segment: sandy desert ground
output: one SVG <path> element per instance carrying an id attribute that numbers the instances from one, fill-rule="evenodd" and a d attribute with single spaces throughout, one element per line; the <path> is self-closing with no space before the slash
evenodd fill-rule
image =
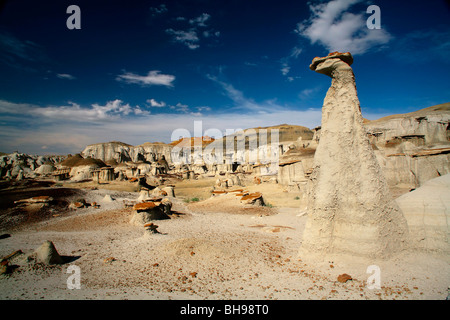
<path id="1" fill-rule="evenodd" d="M 14 271 L 0 275 L 0 299 L 215 299 L 263 300 L 268 299 L 304 300 L 339 299 L 402 300 L 406 299 L 443 300 L 447 299 L 450 274 L 449 257 L 431 253 L 405 252 L 386 261 L 380 261 L 351 257 L 338 256 L 328 259 L 298 256 L 307 215 L 301 209 L 301 202 L 292 194 L 283 193 L 279 185 L 271 184 L 248 186 L 248 190 L 262 192 L 269 206 L 248 208 L 238 205 L 229 196 L 207 197 L 215 179 L 196 181 L 191 188 L 184 181 L 175 187 L 176 198 L 170 198 L 173 203 L 171 219 L 155 221 L 160 233 L 153 234 L 129 223 L 133 209 L 124 207 L 124 201 L 137 200 L 139 193 L 131 191 L 125 182 L 121 186 L 99 185 L 95 188 L 88 184 L 67 184 L 37 188 L 36 192 L 47 190 L 60 193 L 65 200 L 70 202 L 77 198 L 84 198 L 88 203 L 97 202 L 101 208 L 90 207 L 74 210 L 68 210 L 54 204 L 47 208 L 45 218 L 32 220 L 42 209 L 37 208 L 27 215 L 8 215 L 3 211 L 2 221 L 18 222 L 14 227 L 3 224 L 1 233 L 11 235 L 0 238 L 0 256 L 4 257 L 17 250 L 24 252 L 9 260 Z M 51 240 L 66 263 L 52 266 L 27 261 L 26 257 L 46 240 Z M 381 288 L 369 289 L 367 282 L 372 273 L 366 270 L 372 265 L 379 266 Z M 69 289 L 71 265 L 80 268 L 80 289 Z M 29 196 L 33 188 L 29 188 L 15 194 L 16 198 Z M 345 282 L 338 281 L 338 276 L 345 273 L 353 278 Z M 196 195 L 201 201 L 188 203 L 184 200 Z"/>

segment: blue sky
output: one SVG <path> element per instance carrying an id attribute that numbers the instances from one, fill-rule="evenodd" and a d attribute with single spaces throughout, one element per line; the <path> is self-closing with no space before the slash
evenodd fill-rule
<path id="1" fill-rule="evenodd" d="M 117 140 L 136 145 L 149 141 L 170 142 L 172 131 L 183 127 L 193 133 L 194 121 L 202 121 L 202 129 L 241 129 L 285 123 L 314 127 L 320 124 L 322 103 L 330 83 L 329 78 L 309 70 L 309 65 L 314 56 L 323 56 L 333 51 L 350 51 L 354 57 L 353 65 L 363 116 L 372 120 L 389 114 L 404 113 L 450 101 L 450 64 L 447 56 L 450 51 L 450 9 L 446 1 L 387 1 L 340 0 L 326 1 L 255 0 L 103 1 L 5 1 L 0 12 L 0 151 L 7 152 L 17 151 L 36 154 L 62 154 L 79 152 L 88 144 Z M 81 11 L 81 29 L 68 30 L 66 23 L 71 14 L 66 13 L 67 6 L 77 4 Z M 369 5 L 377 5 L 381 12 L 381 29 L 368 29 L 365 21 L 372 15 L 365 12 Z"/>

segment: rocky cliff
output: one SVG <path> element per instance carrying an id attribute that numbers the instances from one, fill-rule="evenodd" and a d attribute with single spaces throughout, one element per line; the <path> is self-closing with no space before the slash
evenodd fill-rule
<path id="1" fill-rule="evenodd" d="M 450 173 L 450 103 L 445 103 L 405 114 L 393 115 L 372 121 L 368 121 L 365 125 L 371 142 L 380 163 L 390 185 L 406 185 L 412 188 L 418 187 L 429 180 Z"/>
<path id="2" fill-rule="evenodd" d="M 112 142 L 92 144 L 86 147 L 82 152 L 82 157 L 89 157 L 102 160 L 106 162 L 109 161 L 114 160 L 119 163 L 130 161 L 134 162 L 143 161 L 147 161 L 154 162 L 161 158 L 161 156 L 165 156 L 166 159 L 170 159 L 170 152 L 173 146 L 163 143 L 155 142 L 157 143 L 152 143 L 148 142 L 138 146 L 134 146 L 121 142 L 114 141 Z"/>
<path id="3" fill-rule="evenodd" d="M 264 158 L 267 152 L 265 150 L 266 144 L 270 144 L 272 140 L 271 134 L 272 130 L 278 130 L 278 142 L 287 149 L 287 145 L 300 139 L 309 140 L 313 137 L 313 132 L 307 128 L 302 126 L 282 124 L 277 126 L 252 128 L 243 131 L 244 137 L 243 136 L 244 148 L 239 150 L 238 142 L 241 136 L 239 132 L 230 136 L 234 142 L 231 150 L 227 150 L 226 141 L 227 137 L 215 140 L 212 143 L 202 143 L 204 148 L 211 144 L 210 149 L 220 145 L 223 149 L 223 157 L 225 160 L 227 154 L 234 159 L 249 159 L 249 153 L 260 151 L 261 157 L 259 158 Z M 88 145 L 81 153 L 84 158 L 89 157 L 101 160 L 107 162 L 114 159 L 117 163 L 131 161 L 133 162 L 144 161 L 154 162 L 164 156 L 170 163 L 172 159 L 171 152 L 176 145 L 176 142 L 169 144 L 159 142 L 153 143 L 148 142 L 137 146 L 133 146 L 122 142 L 112 141 L 113 142 L 100 143 Z M 181 139 L 178 145 L 180 147 L 187 147 L 185 139 Z M 254 146 L 260 150 L 252 150 Z M 262 159 L 253 161 L 253 163 L 262 160 Z M 195 145 L 191 140 L 191 146 Z"/>
<path id="4" fill-rule="evenodd" d="M 65 156 L 52 155 L 44 156 L 31 155 L 16 152 L 0 156 L 0 178 L 8 178 L 6 179 L 16 178 L 20 179 L 24 177 L 35 177 L 35 171 L 42 166 L 45 166 L 40 170 L 43 171 L 48 170 L 50 174 L 54 169 L 54 165 L 65 159 Z M 39 171 L 38 171 L 38 173 L 44 173 Z"/>
<path id="5" fill-rule="evenodd" d="M 405 114 L 393 115 L 372 121 L 364 120 L 364 125 L 371 145 L 390 187 L 400 185 L 406 188 L 415 188 L 436 177 L 450 173 L 450 102 Z M 278 174 L 278 182 L 286 186 L 294 184 L 295 189 L 308 178 L 317 145 L 320 140 L 321 128 L 317 127 L 312 130 L 302 126 L 282 124 L 277 126 L 252 128 L 214 141 L 202 142 L 203 149 L 202 156 L 209 165 L 206 170 L 214 172 L 216 165 L 222 166 L 219 171 L 234 171 L 235 166 L 230 163 L 239 163 L 248 166 L 279 162 L 280 166 L 260 167 L 253 173 L 264 175 Z M 143 161 L 154 162 L 164 156 L 170 164 L 174 163 L 171 152 L 177 143 L 150 143 L 134 146 L 120 142 L 115 142 L 99 143 L 87 146 L 82 153 L 82 157 L 89 157 L 102 160 L 108 164 L 110 160 L 118 163 Z M 271 134 L 274 129 L 278 130 L 278 147 L 270 148 L 271 142 L 275 142 Z M 183 153 L 181 157 L 187 163 L 194 153 L 189 154 Z M 232 146 L 227 148 L 227 138 L 231 138 Z M 223 162 L 227 160 L 231 162 L 227 165 Z M 179 146 L 185 146 L 181 140 Z M 193 165 L 189 170 L 196 170 Z M 222 157 L 218 156 L 222 150 Z M 195 163 L 191 158 L 190 163 Z"/>
<path id="6" fill-rule="evenodd" d="M 422 146 L 426 146 L 430 147 L 441 144 L 445 145 L 449 145 L 450 131 L 449 125 L 450 119 L 450 102 L 422 109 L 414 112 L 403 114 L 393 115 L 372 121 L 368 121 L 364 124 L 371 138 L 372 143 L 382 148 L 386 147 L 389 153 L 389 147 L 393 147 L 403 142 L 407 141 L 414 144 L 418 147 Z"/>
<path id="7" fill-rule="evenodd" d="M 383 172 L 390 186 L 401 186 L 405 188 L 417 188 L 427 181 L 434 178 L 450 173 L 450 102 L 429 107 L 414 112 L 389 116 L 372 121 L 364 120 L 364 126 L 366 130 L 372 147 Z M 314 128 L 314 136 L 311 141 L 299 141 L 293 145 L 280 156 L 279 182 L 286 185 L 308 179 L 302 172 L 307 173 L 311 166 L 311 160 L 314 156 L 316 147 L 321 135 L 321 128 Z M 295 164 L 299 169 L 289 168 Z"/>

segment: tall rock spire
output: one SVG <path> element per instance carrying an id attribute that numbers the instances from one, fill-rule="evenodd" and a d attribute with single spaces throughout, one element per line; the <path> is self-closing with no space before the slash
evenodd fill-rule
<path id="1" fill-rule="evenodd" d="M 324 100 L 320 139 L 315 155 L 313 172 L 311 176 L 308 200 L 308 217 L 300 252 L 329 253 L 347 253 L 353 255 L 368 257 L 387 257 L 401 250 L 405 247 L 408 230 L 406 221 L 402 213 L 392 200 L 387 184 L 368 139 L 364 126 L 352 68 L 353 58 L 351 54 L 335 52 L 325 57 L 313 59 L 310 69 L 331 77 L 332 82 Z"/>

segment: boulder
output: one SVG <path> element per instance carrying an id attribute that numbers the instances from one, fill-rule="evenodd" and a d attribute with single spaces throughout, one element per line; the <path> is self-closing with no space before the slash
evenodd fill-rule
<path id="1" fill-rule="evenodd" d="M 164 213 L 168 215 L 171 213 L 172 203 L 169 199 L 165 198 L 161 200 L 161 205 L 162 205 L 164 209 Z"/>
<path id="2" fill-rule="evenodd" d="M 106 203 L 110 203 L 116 200 L 114 199 L 108 194 L 107 193 L 101 201 Z"/>
<path id="3" fill-rule="evenodd" d="M 135 200 L 138 202 L 142 202 L 146 199 L 149 198 L 150 194 L 151 193 L 147 190 L 141 190 L 139 193 L 139 195 L 137 199 Z"/>
<path id="4" fill-rule="evenodd" d="M 77 199 L 69 205 L 69 208 L 72 209 L 76 209 L 85 208 L 87 205 L 86 201 L 84 199 L 80 198 L 81 199 Z"/>
<path id="5" fill-rule="evenodd" d="M 47 240 L 37 249 L 36 249 L 34 253 L 36 257 L 37 262 L 38 262 L 50 265 L 56 264 L 60 264 L 64 263 L 63 258 L 60 256 L 52 242 Z"/>
<path id="6" fill-rule="evenodd" d="M 174 188 L 173 186 L 167 186 L 162 188 L 162 191 L 166 192 L 167 196 L 171 197 L 175 197 Z"/>
<path id="7" fill-rule="evenodd" d="M 144 203 L 139 203 L 133 206 L 134 212 L 130 221 L 131 224 L 138 225 L 144 225 L 154 220 L 170 219 L 168 215 L 164 212 L 165 206 L 160 203 L 152 202 L 142 202 Z"/>
<path id="8" fill-rule="evenodd" d="M 254 192 L 256 193 L 251 193 L 243 196 L 240 201 L 244 204 L 250 204 L 254 205 L 263 206 L 264 204 L 263 197 L 262 199 L 262 194 L 259 192 Z"/>
<path id="9" fill-rule="evenodd" d="M 352 277 L 349 275 L 344 273 L 344 274 L 339 275 L 337 279 L 340 283 L 345 283 L 350 280 L 352 280 Z"/>
<path id="10" fill-rule="evenodd" d="M 162 196 L 166 196 L 169 194 L 164 190 L 163 190 L 158 187 L 157 187 L 151 191 L 151 195 L 157 197 Z"/>
<path id="11" fill-rule="evenodd" d="M 91 208 L 92 207 L 96 209 L 100 208 L 100 205 L 96 202 L 92 202 L 91 204 Z"/>

